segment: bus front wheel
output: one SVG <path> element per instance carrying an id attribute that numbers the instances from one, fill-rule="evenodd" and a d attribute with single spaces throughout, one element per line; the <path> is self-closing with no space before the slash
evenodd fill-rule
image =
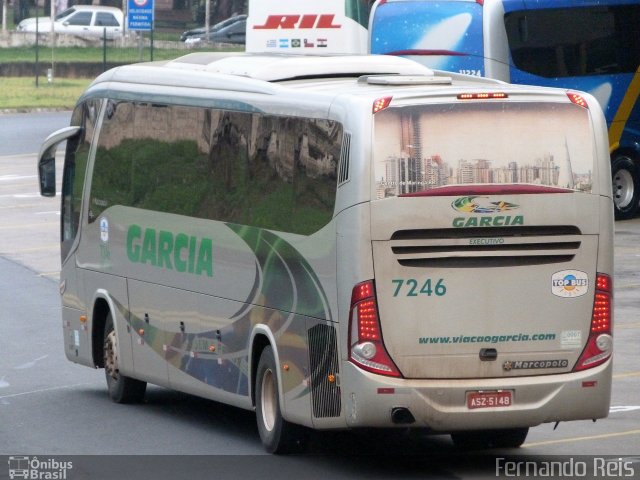
<path id="1" fill-rule="evenodd" d="M 118 343 L 111 313 L 109 313 L 106 318 L 104 334 L 104 363 L 105 373 L 109 396 L 115 403 L 140 403 L 144 398 L 146 387 L 146 382 L 127 377 L 123 375 L 119 372 L 118 359 Z"/>
<path id="2" fill-rule="evenodd" d="M 281 414 L 278 386 L 278 371 L 272 348 L 268 346 L 263 349 L 257 368 L 255 389 L 256 401 L 256 410 L 257 424 L 261 440 L 266 450 L 270 453 L 280 454 L 292 452 L 296 446 L 295 426 L 284 419 Z"/>
<path id="3" fill-rule="evenodd" d="M 632 157 L 625 154 L 617 154 L 612 161 L 612 178 L 613 196 L 616 219 L 621 220 L 631 219 L 637 214 L 640 202 L 640 170 Z"/>

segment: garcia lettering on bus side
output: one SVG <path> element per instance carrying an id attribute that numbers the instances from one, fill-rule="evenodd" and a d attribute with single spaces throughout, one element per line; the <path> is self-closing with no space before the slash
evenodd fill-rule
<path id="1" fill-rule="evenodd" d="M 126 247 L 128 259 L 133 263 L 140 263 L 179 272 L 212 277 L 213 273 L 212 239 L 204 237 L 200 238 L 182 233 L 175 234 L 165 230 L 158 230 L 151 228 L 143 228 L 136 224 L 128 226 Z"/>

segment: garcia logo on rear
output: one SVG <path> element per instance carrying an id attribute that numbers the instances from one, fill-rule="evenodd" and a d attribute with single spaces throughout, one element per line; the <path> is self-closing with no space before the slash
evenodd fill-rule
<path id="1" fill-rule="evenodd" d="M 579 297 L 587 293 L 589 285 L 588 276 L 585 272 L 574 270 L 564 270 L 554 273 L 552 276 L 552 283 L 551 287 L 553 295 L 566 298 L 572 298 Z"/>
<path id="2" fill-rule="evenodd" d="M 491 201 L 488 197 L 474 196 L 466 196 L 458 198 L 452 202 L 452 208 L 457 211 L 464 213 L 475 213 L 479 214 L 494 213 L 498 213 L 518 209 L 519 205 L 508 202 L 502 200 L 498 201 Z"/>
<path id="3" fill-rule="evenodd" d="M 508 212 L 514 210 L 519 209 L 519 205 L 504 201 L 491 201 L 488 197 L 472 196 L 467 196 L 458 198 L 452 202 L 451 206 L 455 210 L 462 213 L 471 214 L 492 214 Z M 495 227 L 524 225 L 524 218 L 522 215 L 493 215 L 489 216 L 456 217 L 453 221 L 452 226 L 456 228 L 475 227 Z"/>

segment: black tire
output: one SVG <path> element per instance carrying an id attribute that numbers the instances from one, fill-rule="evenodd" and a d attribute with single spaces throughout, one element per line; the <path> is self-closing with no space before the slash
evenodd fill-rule
<path id="1" fill-rule="evenodd" d="M 134 379 L 120 374 L 118 366 L 118 349 L 113 320 L 110 312 L 106 319 L 103 340 L 103 344 L 105 373 L 109 396 L 115 403 L 138 403 L 143 401 L 146 389 L 146 382 Z"/>
<path id="2" fill-rule="evenodd" d="M 496 448 L 517 448 L 521 446 L 526 439 L 528 432 L 528 426 L 522 428 L 502 429 L 492 430 L 470 431 L 456 432 L 451 434 L 452 439 L 456 447 L 463 450 L 474 450 Z"/>
<path id="3" fill-rule="evenodd" d="M 261 440 L 266 451 L 275 454 L 284 454 L 299 451 L 301 444 L 299 436 L 299 428 L 283 419 L 279 403 L 278 376 L 278 371 L 273 352 L 271 347 L 267 345 L 262 352 L 257 368 L 255 386 L 256 416 L 258 428 Z"/>
<path id="4" fill-rule="evenodd" d="M 633 218 L 638 212 L 640 204 L 640 169 L 632 157 L 624 154 L 617 154 L 612 161 L 612 182 L 615 217 L 618 220 L 624 220 Z"/>

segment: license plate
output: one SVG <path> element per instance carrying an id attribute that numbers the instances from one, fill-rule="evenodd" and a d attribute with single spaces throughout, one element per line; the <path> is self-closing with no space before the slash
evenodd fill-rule
<path id="1" fill-rule="evenodd" d="M 467 407 L 470 409 L 504 407 L 510 407 L 512 404 L 512 391 L 508 390 L 503 391 L 476 391 L 467 393 Z"/>

